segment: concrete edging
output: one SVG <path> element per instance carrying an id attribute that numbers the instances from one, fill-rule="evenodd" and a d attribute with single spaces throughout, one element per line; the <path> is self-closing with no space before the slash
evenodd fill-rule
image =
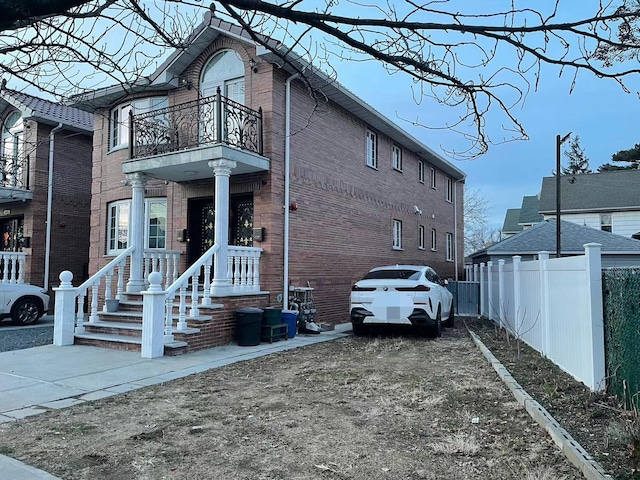
<path id="1" fill-rule="evenodd" d="M 572 436 L 564 429 L 560 425 L 547 410 L 529 395 L 516 381 L 510 373 L 482 342 L 473 331 L 468 330 L 474 342 L 512 393 L 518 402 L 530 415 L 551 437 L 554 442 L 561 450 L 568 460 L 581 471 L 587 480 L 613 480 L 611 476 L 607 474 L 604 470 Z"/>

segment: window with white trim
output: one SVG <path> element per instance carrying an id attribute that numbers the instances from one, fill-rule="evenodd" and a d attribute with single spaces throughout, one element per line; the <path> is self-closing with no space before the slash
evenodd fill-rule
<path id="1" fill-rule="evenodd" d="M 424 162 L 421 160 L 419 160 L 418 163 L 418 179 L 420 183 L 424 183 L 425 179 L 425 175 Z"/>
<path id="2" fill-rule="evenodd" d="M 402 221 L 393 219 L 393 249 L 398 250 L 402 249 Z"/>
<path id="3" fill-rule="evenodd" d="M 431 231 L 431 249 L 432 251 L 436 251 L 437 249 L 437 245 L 436 240 L 437 236 L 436 229 L 432 228 Z"/>
<path id="4" fill-rule="evenodd" d="M 107 255 L 115 255 L 128 248 L 130 240 L 131 206 L 131 200 L 123 200 L 110 203 L 108 207 L 107 242 L 107 246 L 106 251 Z M 145 222 L 144 248 L 155 248 L 162 249 L 166 248 L 167 214 L 167 203 L 165 198 L 150 198 L 145 200 L 144 210 Z"/>
<path id="5" fill-rule="evenodd" d="M 612 218 L 611 214 L 600 214 L 600 218 L 601 230 L 604 231 L 608 232 L 612 232 Z"/>
<path id="6" fill-rule="evenodd" d="M 446 200 L 449 202 L 453 202 L 454 192 L 453 193 L 454 187 L 453 188 L 454 183 L 452 177 L 447 177 L 447 181 Z"/>
<path id="7" fill-rule="evenodd" d="M 419 225 L 418 228 L 418 248 L 421 249 L 425 249 L 425 228 L 423 225 Z"/>
<path id="8" fill-rule="evenodd" d="M 400 171 L 402 171 L 402 150 L 399 146 L 393 145 L 392 148 L 392 164 L 394 169 Z"/>
<path id="9" fill-rule="evenodd" d="M 370 130 L 366 130 L 366 165 L 377 169 L 378 165 L 377 160 L 377 135 Z"/>
<path id="10" fill-rule="evenodd" d="M 430 176 L 431 188 L 435 189 L 436 187 L 436 172 L 435 168 L 431 167 L 430 168 Z"/>
<path id="11" fill-rule="evenodd" d="M 133 108 L 133 114 L 140 114 L 168 107 L 168 100 L 166 96 L 159 97 L 151 97 L 133 100 L 118 106 L 111 110 L 110 116 L 109 145 L 110 149 L 118 149 L 129 145 L 129 113 Z"/>
<path id="12" fill-rule="evenodd" d="M 446 260 L 449 261 L 453 261 L 453 234 L 451 233 L 447 233 L 446 236 Z"/>

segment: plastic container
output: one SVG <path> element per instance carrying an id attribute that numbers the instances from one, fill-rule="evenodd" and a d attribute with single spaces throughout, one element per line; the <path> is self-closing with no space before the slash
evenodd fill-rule
<path id="1" fill-rule="evenodd" d="M 254 346 L 259 345 L 261 337 L 261 330 L 263 314 L 263 309 L 252 307 L 244 307 L 236 310 L 236 338 L 238 346 Z"/>
<path id="2" fill-rule="evenodd" d="M 278 307 L 265 307 L 262 319 L 262 326 L 269 326 L 280 325 L 282 323 L 282 309 Z M 262 334 L 262 340 L 271 342 L 279 340 L 284 332 L 282 328 L 274 329 L 263 329 Z"/>
<path id="3" fill-rule="evenodd" d="M 292 310 L 282 310 L 282 323 L 286 323 L 288 327 L 288 331 L 287 335 L 290 339 L 295 337 L 296 335 L 297 319 L 298 311 Z"/>

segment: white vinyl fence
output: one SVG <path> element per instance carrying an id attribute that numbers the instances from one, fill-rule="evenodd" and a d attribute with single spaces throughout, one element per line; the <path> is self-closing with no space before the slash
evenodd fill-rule
<path id="1" fill-rule="evenodd" d="M 605 389 L 604 329 L 602 301 L 601 244 L 591 243 L 584 245 L 586 255 L 549 259 L 549 252 L 539 252 L 539 260 L 522 262 L 519 256 L 513 256 L 513 263 L 505 264 L 505 260 L 499 260 L 498 264 L 491 262 L 479 266 L 481 314 L 488 317 L 510 331 L 512 335 L 522 340 L 592 389 L 598 391 Z"/>

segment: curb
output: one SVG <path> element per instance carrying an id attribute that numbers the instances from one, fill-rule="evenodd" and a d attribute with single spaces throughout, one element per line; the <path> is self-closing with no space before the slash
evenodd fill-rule
<path id="1" fill-rule="evenodd" d="M 528 394 L 516 381 L 510 373 L 482 342 L 473 331 L 468 330 L 474 342 L 512 393 L 518 402 L 530 415 L 551 437 L 554 442 L 573 465 L 577 467 L 588 480 L 609 480 L 613 479 L 588 453 L 552 416 L 549 412 Z"/>

